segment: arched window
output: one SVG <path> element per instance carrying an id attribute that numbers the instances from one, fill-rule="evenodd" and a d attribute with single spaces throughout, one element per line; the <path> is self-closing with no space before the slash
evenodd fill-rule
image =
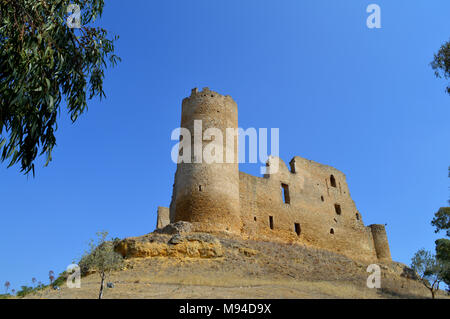
<path id="1" fill-rule="evenodd" d="M 332 174 L 330 177 L 330 183 L 332 187 L 336 187 L 336 181 L 334 176 Z"/>
<path id="2" fill-rule="evenodd" d="M 330 230 L 330 234 L 334 234 L 334 229 L 332 227 Z"/>

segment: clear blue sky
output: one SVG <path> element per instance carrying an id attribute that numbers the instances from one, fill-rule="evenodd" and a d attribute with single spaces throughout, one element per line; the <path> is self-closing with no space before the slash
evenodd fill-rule
<path id="1" fill-rule="evenodd" d="M 0 284 L 10 280 L 14 288 L 30 283 L 33 276 L 46 283 L 49 269 L 58 273 L 82 254 L 97 230 L 108 230 L 113 237 L 139 236 L 154 231 L 157 205 L 169 206 L 175 168 L 169 156 L 174 142 L 170 140 L 171 131 L 179 125 L 182 99 L 190 93 L 190 88 L 207 86 L 218 92 L 230 95 L 238 102 L 240 127 L 280 127 L 280 156 L 287 162 L 296 155 L 336 167 L 346 174 L 352 196 L 366 224 L 386 223 L 393 260 L 409 263 L 413 253 L 420 248 L 434 249 L 435 234 L 430 224 L 433 214 L 449 198 L 447 168 L 450 163 L 450 97 L 443 92 L 446 82 L 435 78 L 429 64 L 441 44 L 450 38 L 450 1 L 339 1 L 261 0 L 121 1 L 107 1 L 102 22 L 106 29 L 121 36 L 116 49 L 123 60 L 118 67 L 107 72 L 106 86 L 107 100 L 91 102 L 88 112 L 72 125 L 65 115 L 61 115 L 53 161 L 46 169 L 39 160 L 35 179 L 21 175 L 17 167 L 7 169 L 5 164 L 0 166 L 1 232 Z M 366 28 L 366 6 L 375 2 L 381 6 L 382 29 Z M 258 176 L 260 164 L 247 165 L 240 169 Z"/>

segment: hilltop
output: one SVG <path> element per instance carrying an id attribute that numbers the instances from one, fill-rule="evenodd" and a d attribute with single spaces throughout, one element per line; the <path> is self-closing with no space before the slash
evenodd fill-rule
<path id="1" fill-rule="evenodd" d="M 218 234 L 181 232 L 172 226 L 168 233 L 157 231 L 143 236 L 124 239 L 116 243 L 116 249 L 125 259 L 125 268 L 111 274 L 108 281 L 114 283 L 114 288 L 106 289 L 104 298 L 429 298 L 430 294 L 416 278 L 414 273 L 406 265 L 395 262 L 385 264 L 379 263 L 382 271 L 381 289 L 369 289 L 366 285 L 368 275 L 366 271 L 368 264 L 350 259 L 345 256 L 333 252 L 295 244 L 246 240 L 223 234 Z M 63 285 L 59 291 L 48 288 L 26 298 L 97 298 L 99 281 L 98 274 L 92 273 L 82 278 L 81 289 L 70 289 Z M 443 292 L 439 292 L 438 298 L 447 298 Z"/>

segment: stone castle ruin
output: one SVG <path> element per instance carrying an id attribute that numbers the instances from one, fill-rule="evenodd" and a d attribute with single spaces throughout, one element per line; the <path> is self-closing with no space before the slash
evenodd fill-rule
<path id="1" fill-rule="evenodd" d="M 391 258 L 387 236 L 384 225 L 377 224 L 365 226 L 362 217 L 350 195 L 345 175 L 335 168 L 296 156 L 287 165 L 278 157 L 269 157 L 267 173 L 262 177 L 256 177 L 239 171 L 238 163 L 227 163 L 224 158 L 223 163 L 196 163 L 193 153 L 191 163 L 180 162 L 177 166 L 170 208 L 158 207 L 157 228 L 162 228 L 171 223 L 182 221 L 190 222 L 195 231 L 204 232 L 223 232 L 249 239 L 296 243 L 337 252 L 359 260 L 390 262 Z M 189 130 L 194 137 L 194 120 L 202 120 L 203 131 L 209 128 L 218 128 L 225 134 L 226 128 L 238 128 L 238 116 L 237 103 L 229 96 L 224 96 L 205 88 L 201 91 L 193 89 L 190 97 L 185 98 L 182 103 L 181 127 Z M 233 145 L 225 145 L 237 155 L 238 139 L 236 135 Z M 270 169 L 275 163 L 279 165 L 277 170 Z"/>

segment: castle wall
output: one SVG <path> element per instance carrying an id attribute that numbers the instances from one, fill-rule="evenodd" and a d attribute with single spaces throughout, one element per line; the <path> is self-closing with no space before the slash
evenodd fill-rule
<path id="1" fill-rule="evenodd" d="M 384 225 L 375 224 L 368 226 L 371 230 L 372 235 L 375 248 L 378 260 L 383 261 L 392 261 L 386 232 Z"/>
<path id="2" fill-rule="evenodd" d="M 373 244 L 372 231 L 363 224 L 362 218 L 350 196 L 345 176 L 343 173 L 331 167 L 307 160 L 296 156 L 291 162 L 291 170 L 289 170 L 281 159 L 272 158 L 271 161 L 279 160 L 279 169 L 277 173 L 268 174 L 264 177 L 256 177 L 240 172 L 240 196 L 241 214 L 243 222 L 243 233 L 251 237 L 255 237 L 267 240 L 280 240 L 290 242 L 297 242 L 342 253 L 356 259 L 377 260 L 377 255 Z M 286 204 L 285 194 L 288 190 L 288 199 Z M 334 177 L 334 183 L 331 182 L 332 176 Z"/>
<path id="3" fill-rule="evenodd" d="M 226 128 L 238 128 L 238 116 L 237 105 L 230 96 L 224 96 L 205 88 L 200 92 L 194 88 L 190 97 L 184 99 L 182 105 L 181 127 L 188 129 L 191 135 L 190 143 L 192 152 L 189 163 L 182 162 L 177 165 L 170 209 L 158 208 L 158 228 L 163 227 L 169 222 L 187 221 L 192 223 L 195 231 L 215 232 L 224 231 L 240 235 L 247 238 L 304 244 L 341 253 L 357 260 L 390 262 L 391 258 L 386 232 L 383 225 L 364 226 L 362 217 L 350 195 L 345 175 L 335 168 L 299 157 L 294 157 L 289 164 L 289 169 L 281 159 L 271 156 L 268 162 L 268 173 L 262 177 L 255 177 L 239 171 L 237 162 L 227 163 L 226 152 L 237 157 L 238 137 L 234 136 L 233 143 L 226 143 Z M 203 142 L 201 153 L 210 145 L 217 143 L 225 146 L 221 163 L 207 163 L 203 160 L 198 162 L 194 150 L 195 120 L 202 120 L 201 138 Z M 223 140 L 205 139 L 204 134 L 209 128 L 217 128 L 222 134 Z"/>
<path id="4" fill-rule="evenodd" d="M 157 210 L 157 225 L 156 227 L 157 229 L 161 229 L 170 224 L 169 208 L 159 206 Z"/>

